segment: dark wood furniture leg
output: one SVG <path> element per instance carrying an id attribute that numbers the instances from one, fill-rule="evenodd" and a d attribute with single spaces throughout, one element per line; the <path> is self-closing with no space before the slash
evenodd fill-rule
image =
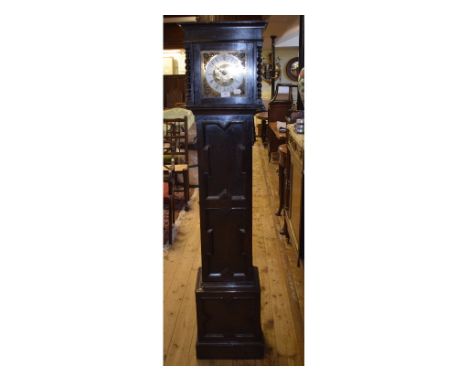
<path id="1" fill-rule="evenodd" d="M 278 166 L 279 186 L 279 191 L 278 189 L 279 195 L 279 205 L 278 209 L 276 213 L 277 216 L 281 216 L 281 213 L 283 209 L 284 203 L 284 171 L 285 171 L 284 167 L 281 162 L 280 162 Z"/>
<path id="2" fill-rule="evenodd" d="M 169 224 L 168 231 L 169 229 L 168 236 L 169 244 L 172 245 L 173 241 L 173 231 L 174 215 L 175 217 L 174 210 L 173 197 L 171 194 L 169 204 Z"/>
<path id="3" fill-rule="evenodd" d="M 285 217 L 286 212 L 286 210 L 283 215 L 284 219 L 283 220 L 283 226 L 280 232 L 280 234 L 285 236 L 289 245 L 290 242 L 290 238 L 287 226 L 286 219 L 286 215 Z"/>
<path id="4" fill-rule="evenodd" d="M 276 213 L 277 216 L 281 216 L 282 208 L 283 210 L 284 186 L 284 170 L 283 166 L 279 165 L 278 167 L 279 177 L 279 205 L 278 209 Z"/>
<path id="5" fill-rule="evenodd" d="M 279 205 L 278 209 L 276 213 L 277 216 L 281 216 L 282 211 L 284 206 L 284 202 L 285 194 L 284 196 L 285 182 L 285 172 L 286 170 L 285 166 L 287 161 L 287 156 L 288 152 L 287 145 L 283 144 L 278 147 L 279 159 L 278 164 L 279 188 L 278 192 L 279 196 Z"/>
<path id="6" fill-rule="evenodd" d="M 188 204 L 190 196 L 189 193 L 189 176 L 188 169 L 184 171 L 183 172 L 184 190 L 185 209 L 185 210 L 189 210 L 189 206 Z"/>
<path id="7" fill-rule="evenodd" d="M 284 184 L 283 193 L 283 226 L 280 232 L 281 235 L 285 235 L 288 243 L 290 243 L 290 238 L 287 224 L 286 219 L 289 212 L 289 207 L 290 201 L 289 203 L 290 191 L 290 156 L 289 151 L 286 144 L 286 151 L 285 156 L 283 152 L 284 168 L 284 176 L 283 180 Z"/>
<path id="8" fill-rule="evenodd" d="M 173 242 L 173 225 L 175 222 L 175 209 L 173 191 L 174 193 L 174 174 L 170 171 L 167 185 L 168 183 L 168 190 L 167 195 L 165 192 L 164 199 L 164 203 L 166 203 L 168 208 L 168 241 L 171 246 Z"/>
<path id="9" fill-rule="evenodd" d="M 272 154 L 273 153 L 278 151 L 278 147 L 280 143 L 275 135 L 273 131 L 272 132 L 270 127 L 269 129 L 269 133 L 268 148 L 268 154 L 269 162 L 271 162 L 271 158 Z"/>

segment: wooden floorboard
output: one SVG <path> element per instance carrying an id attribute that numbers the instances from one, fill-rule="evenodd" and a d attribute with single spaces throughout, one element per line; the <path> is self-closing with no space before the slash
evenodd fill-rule
<path id="1" fill-rule="evenodd" d="M 241 366 L 268 365 L 304 365 L 304 282 L 303 267 L 297 267 L 296 262 L 297 257 L 292 247 L 279 232 L 282 226 L 282 218 L 275 215 L 278 204 L 278 185 L 277 164 L 269 162 L 266 150 L 258 140 L 253 149 L 253 262 L 259 269 L 261 288 L 261 319 L 266 345 L 265 357 L 260 360 L 197 360 L 195 351 L 196 337 L 195 284 L 196 274 L 201 261 L 199 231 L 199 212 L 197 195 L 194 195 L 191 210 L 182 215 L 178 223 L 179 229 L 173 245 L 164 251 L 164 365 Z"/>

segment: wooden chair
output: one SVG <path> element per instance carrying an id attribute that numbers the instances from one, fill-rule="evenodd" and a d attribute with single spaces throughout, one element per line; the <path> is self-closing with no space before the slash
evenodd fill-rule
<path id="1" fill-rule="evenodd" d="M 164 131 L 164 164 L 167 165 L 173 161 L 174 163 L 174 170 L 175 183 L 177 183 L 177 175 L 181 174 L 183 178 L 183 188 L 185 204 L 185 209 L 188 209 L 189 193 L 189 162 L 188 139 L 188 121 L 187 116 L 183 118 L 169 119 L 163 119 Z M 174 191 L 179 191 L 179 189 L 174 189 Z"/>
<path id="2" fill-rule="evenodd" d="M 277 126 L 277 122 L 271 122 L 269 123 L 268 134 L 268 155 L 269 161 L 271 161 L 271 157 L 273 153 L 277 153 L 278 151 L 278 147 L 283 144 L 286 143 L 286 137 L 287 139 L 286 133 L 284 133 L 280 132 Z"/>
<path id="3" fill-rule="evenodd" d="M 174 198 L 173 193 L 175 180 L 173 168 L 173 164 L 172 166 L 165 166 L 168 170 L 164 173 L 163 192 L 163 204 L 164 202 L 163 208 L 167 208 L 169 213 L 168 222 L 168 240 L 169 244 L 172 244 L 173 238 L 173 225 L 175 222 L 175 213 Z"/>
<path id="4" fill-rule="evenodd" d="M 275 93 L 274 97 L 270 100 L 268 108 L 268 122 L 286 121 L 286 117 L 290 114 L 293 102 L 293 89 L 298 87 L 297 85 L 291 84 L 283 84 L 279 83 L 281 84 L 277 84 Z"/>
<path id="5" fill-rule="evenodd" d="M 272 122 L 287 122 L 293 106 L 293 90 L 298 85 L 278 83 L 276 87 L 275 95 L 271 100 L 268 107 L 268 119 L 269 127 L 267 131 L 268 152 L 269 160 L 270 162 L 272 153 L 276 153 L 279 145 L 285 143 L 285 141 L 280 133 L 275 130 L 276 124 L 272 124 Z"/>

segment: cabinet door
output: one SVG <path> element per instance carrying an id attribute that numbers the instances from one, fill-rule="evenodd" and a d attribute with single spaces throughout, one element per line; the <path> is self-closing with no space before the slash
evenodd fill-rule
<path id="1" fill-rule="evenodd" d="M 185 75 L 164 75 L 164 108 L 173 108 L 178 103 L 185 103 Z"/>
<path id="2" fill-rule="evenodd" d="M 197 131 L 200 193 L 200 216 L 203 281 L 249 281 L 252 277 L 251 235 L 252 225 L 251 201 L 252 189 L 251 162 L 252 155 L 251 144 L 251 132 L 253 128 L 253 119 L 251 115 L 205 115 L 197 117 Z"/>

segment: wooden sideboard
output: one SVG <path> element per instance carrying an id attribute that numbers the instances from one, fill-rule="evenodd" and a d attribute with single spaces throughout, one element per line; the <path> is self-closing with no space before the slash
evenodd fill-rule
<path id="1" fill-rule="evenodd" d="M 290 155 L 289 168 L 287 179 L 287 193 L 288 199 L 285 204 L 285 222 L 289 237 L 292 244 L 297 252 L 299 257 L 303 259 L 303 223 L 304 217 L 303 198 L 304 166 L 304 134 L 297 134 L 294 130 L 294 125 L 288 125 L 287 142 L 289 154 Z"/>

